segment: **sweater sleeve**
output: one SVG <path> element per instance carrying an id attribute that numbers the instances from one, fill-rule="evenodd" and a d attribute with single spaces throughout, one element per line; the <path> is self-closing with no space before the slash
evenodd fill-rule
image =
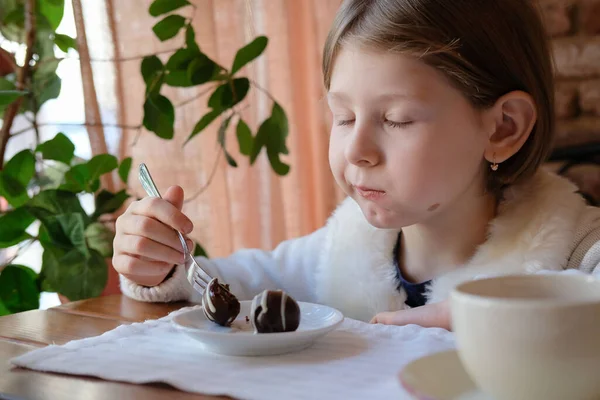
<path id="1" fill-rule="evenodd" d="M 298 301 L 315 302 L 315 273 L 322 250 L 327 228 L 322 228 L 309 235 L 281 242 L 273 251 L 254 249 L 239 250 L 228 257 L 212 259 L 197 256 L 196 261 L 210 276 L 218 278 L 222 282 L 230 285 L 230 290 L 240 300 L 249 300 L 265 289 L 283 289 Z M 183 265 L 178 265 L 171 277 L 159 285 L 152 287 L 141 286 L 121 275 L 120 280 L 122 293 L 136 300 L 150 302 L 169 302 L 183 300 L 199 302 L 201 298 L 199 293 L 194 290 L 187 280 L 187 274 Z"/>

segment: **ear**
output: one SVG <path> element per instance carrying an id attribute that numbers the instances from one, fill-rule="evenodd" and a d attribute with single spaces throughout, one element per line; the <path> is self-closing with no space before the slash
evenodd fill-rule
<path id="1" fill-rule="evenodd" d="M 491 163 L 495 162 L 498 163 L 504 162 L 518 152 L 529 137 L 537 119 L 537 112 L 535 103 L 531 95 L 522 91 L 513 91 L 499 98 L 493 107 L 487 111 L 487 116 L 492 128 L 489 137 L 489 141 L 484 154 L 485 158 Z"/>

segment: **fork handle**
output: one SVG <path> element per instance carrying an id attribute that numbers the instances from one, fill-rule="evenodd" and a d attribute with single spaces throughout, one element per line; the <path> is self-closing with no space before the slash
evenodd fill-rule
<path id="1" fill-rule="evenodd" d="M 139 167 L 139 178 L 142 185 L 144 189 L 149 196 L 154 197 L 162 198 L 158 189 L 153 180 L 147 167 L 144 163 L 141 163 Z M 184 237 L 183 237 L 182 233 L 176 230 L 183 249 L 186 255 L 192 256 L 191 255 Z"/>

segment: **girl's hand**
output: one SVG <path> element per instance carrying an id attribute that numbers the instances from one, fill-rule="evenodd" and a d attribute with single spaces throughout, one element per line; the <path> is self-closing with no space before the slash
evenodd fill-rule
<path id="1" fill-rule="evenodd" d="M 168 189 L 162 199 L 149 197 L 142 199 L 131 204 L 123 215 L 116 220 L 116 232 L 114 242 L 113 266 L 118 272 L 139 285 L 150 286 L 155 286 L 161 283 L 176 264 L 184 263 L 184 253 L 175 229 L 185 234 L 189 234 L 193 229 L 193 225 L 190 219 L 181 212 L 184 197 L 183 188 L 176 186 Z M 187 239 L 188 248 L 193 248 L 193 242 Z"/>
<path id="2" fill-rule="evenodd" d="M 405 310 L 390 312 L 383 312 L 376 315 L 370 322 L 391 325 L 403 325 L 414 324 L 426 327 L 439 327 L 447 330 L 451 330 L 451 326 L 449 304 L 449 299 L 442 302 Z"/>

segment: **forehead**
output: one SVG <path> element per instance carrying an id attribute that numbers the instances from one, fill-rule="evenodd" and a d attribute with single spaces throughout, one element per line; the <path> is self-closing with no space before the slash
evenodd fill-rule
<path id="1" fill-rule="evenodd" d="M 453 90 L 441 72 L 414 57 L 403 54 L 365 49 L 357 46 L 343 46 L 338 53 L 333 66 L 329 98 L 349 97 L 353 94 L 366 94 L 388 95 L 425 98 L 437 96 L 443 90 Z"/>

